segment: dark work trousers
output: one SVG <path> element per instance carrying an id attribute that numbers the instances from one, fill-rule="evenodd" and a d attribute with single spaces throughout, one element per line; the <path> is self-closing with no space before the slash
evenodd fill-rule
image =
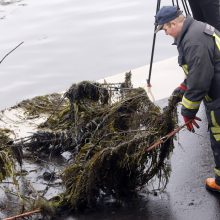
<path id="1" fill-rule="evenodd" d="M 207 23 L 213 26 L 220 31 L 220 0 L 188 0 L 193 14 L 194 19 Z"/>
<path id="2" fill-rule="evenodd" d="M 216 181 L 217 184 L 220 185 L 220 174 L 219 176 L 220 172 L 220 142 L 215 140 L 215 138 L 213 136 L 212 132 L 210 132 L 211 148 L 212 148 L 215 164 L 216 166 L 214 170 Z"/>
<path id="3" fill-rule="evenodd" d="M 216 181 L 217 184 L 220 185 L 220 138 L 219 140 L 220 134 L 220 109 L 210 110 L 209 111 L 207 107 L 206 109 L 206 112 L 209 126 L 210 132 L 210 136 L 211 146 L 213 153 L 215 164 L 215 168 L 214 170 Z"/>

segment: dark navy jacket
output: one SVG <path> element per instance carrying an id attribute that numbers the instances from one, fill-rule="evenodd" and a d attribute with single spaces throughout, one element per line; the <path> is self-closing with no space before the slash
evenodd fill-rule
<path id="1" fill-rule="evenodd" d="M 199 108 L 201 101 L 205 100 L 211 104 L 211 108 L 220 108 L 220 40 L 218 31 L 211 26 L 199 21 L 194 20 L 191 16 L 187 16 L 184 22 L 182 31 L 179 37 L 175 41 L 179 54 L 178 61 L 180 66 L 182 66 L 186 75 L 185 83 L 188 88 L 183 97 L 181 114 L 185 116 L 191 117 L 195 116 Z"/>

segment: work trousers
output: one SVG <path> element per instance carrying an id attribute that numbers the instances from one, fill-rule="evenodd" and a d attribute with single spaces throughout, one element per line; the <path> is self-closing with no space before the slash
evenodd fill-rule
<path id="1" fill-rule="evenodd" d="M 210 132 L 211 148 L 212 148 L 215 164 L 214 172 L 215 174 L 216 182 L 219 186 L 220 184 L 220 142 L 215 140 L 215 138 L 213 136 L 212 132 Z"/>
<path id="2" fill-rule="evenodd" d="M 217 29 L 220 30 L 220 1 L 218 0 L 188 0 L 190 5 L 191 10 L 193 14 L 194 19 L 207 23 L 213 26 Z"/>
<path id="3" fill-rule="evenodd" d="M 205 103 L 206 107 L 206 110 L 208 122 L 209 123 L 210 135 L 211 146 L 213 153 L 215 164 L 214 172 L 215 174 L 216 182 L 219 186 L 220 184 L 220 109 L 215 109 L 211 108 L 211 110 Z"/>

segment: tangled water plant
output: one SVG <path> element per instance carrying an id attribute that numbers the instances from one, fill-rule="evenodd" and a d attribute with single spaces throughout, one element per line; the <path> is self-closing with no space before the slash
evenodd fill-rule
<path id="1" fill-rule="evenodd" d="M 12 177 L 15 184 L 16 180 L 15 175 L 16 171 L 15 167 L 16 161 L 19 162 L 20 166 L 22 163 L 22 152 L 20 148 L 11 147 L 11 141 L 12 141 L 9 137 L 10 130 L 4 129 L 0 129 L 0 182 L 2 182 L 5 178 L 10 177 Z"/>
<path id="2" fill-rule="evenodd" d="M 160 183 L 159 188 L 164 188 L 168 181 L 170 173 L 169 157 L 174 147 L 172 138 L 165 142 L 160 147 L 149 152 L 146 151 L 147 147 L 174 129 L 176 122 L 176 100 L 170 99 L 168 106 L 162 110 L 158 106 L 151 102 L 143 88 L 133 88 L 131 82 L 131 73 L 127 73 L 125 83 L 112 84 L 84 81 L 80 83 L 72 85 L 68 91 L 64 94 L 63 102 L 61 108 L 56 108 L 60 103 L 62 97 L 52 96 L 46 96 L 50 98 L 49 107 L 57 110 L 47 121 L 39 126 L 40 130 L 31 136 L 28 142 L 24 142 L 16 143 L 16 146 L 21 146 L 33 152 L 39 156 L 52 154 L 59 155 L 67 151 L 71 153 L 71 158 L 62 173 L 62 180 L 65 190 L 62 194 L 57 195 L 48 202 L 50 208 L 53 207 L 58 211 L 65 209 L 72 211 L 81 211 L 95 206 L 101 197 L 110 195 L 119 199 L 131 193 L 137 192 L 148 184 L 153 178 L 157 177 Z M 39 108 L 38 100 L 42 100 L 46 103 L 45 99 L 39 98 L 21 104 L 27 110 L 27 106 L 31 106 L 34 110 L 36 105 L 41 112 L 43 107 Z M 55 97 L 52 101 L 51 102 L 51 97 Z M 48 109 L 47 105 L 44 109 Z"/>

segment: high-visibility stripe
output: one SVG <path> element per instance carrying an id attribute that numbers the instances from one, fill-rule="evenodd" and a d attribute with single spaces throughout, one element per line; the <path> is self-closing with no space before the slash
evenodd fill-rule
<path id="1" fill-rule="evenodd" d="M 211 130 L 213 134 L 220 134 L 220 127 L 211 127 Z"/>
<path id="2" fill-rule="evenodd" d="M 188 109 L 199 109 L 199 108 L 201 101 L 197 101 L 195 102 L 191 101 L 184 96 L 183 95 L 182 104 L 182 105 Z"/>
<path id="3" fill-rule="evenodd" d="M 216 168 L 214 168 L 214 173 L 218 176 L 220 176 L 220 170 Z"/>
<path id="4" fill-rule="evenodd" d="M 187 64 L 183 64 L 185 65 L 182 65 L 182 67 L 184 71 L 185 74 L 188 75 L 189 71 L 188 65 Z"/>
<path id="5" fill-rule="evenodd" d="M 207 102 L 211 102 L 212 100 L 212 98 L 211 98 L 207 95 L 206 94 L 205 99 Z"/>
<path id="6" fill-rule="evenodd" d="M 215 39 L 216 44 L 219 50 L 220 50 L 220 38 L 215 32 L 213 35 Z"/>
<path id="7" fill-rule="evenodd" d="M 212 123 L 214 126 L 215 127 L 220 127 L 220 126 L 216 120 L 215 116 L 214 111 L 211 111 L 211 119 Z"/>
<path id="8" fill-rule="evenodd" d="M 215 117 L 215 115 L 214 111 L 211 111 L 211 120 L 214 127 L 211 127 L 211 132 L 212 132 L 214 137 L 216 141 L 220 141 L 220 126 L 217 121 Z"/>
<path id="9" fill-rule="evenodd" d="M 213 135 L 216 141 L 220 141 L 220 134 L 216 134 L 214 135 Z"/>

